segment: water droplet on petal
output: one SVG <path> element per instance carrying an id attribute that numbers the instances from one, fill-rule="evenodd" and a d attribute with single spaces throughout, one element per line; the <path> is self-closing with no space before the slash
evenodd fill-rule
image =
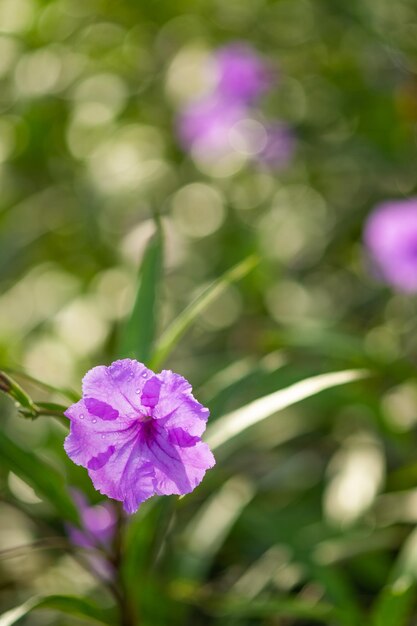
<path id="1" fill-rule="evenodd" d="M 145 371 L 142 375 L 143 378 L 147 378 L 147 374 Z"/>
<path id="2" fill-rule="evenodd" d="M 105 435 L 101 435 L 101 439 L 105 439 Z"/>
<path id="3" fill-rule="evenodd" d="M 97 419 L 93 419 L 92 422 L 93 423 L 97 423 Z"/>
<path id="4" fill-rule="evenodd" d="M 80 416 L 80 419 L 84 419 L 84 415 L 82 413 Z"/>
<path id="5" fill-rule="evenodd" d="M 135 392 L 137 394 L 141 393 L 140 392 L 140 389 L 136 389 Z"/>

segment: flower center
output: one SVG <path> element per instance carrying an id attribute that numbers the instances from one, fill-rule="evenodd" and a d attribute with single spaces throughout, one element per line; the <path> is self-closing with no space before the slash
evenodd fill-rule
<path id="1" fill-rule="evenodd" d="M 139 416 L 138 421 L 141 423 L 148 423 L 152 421 L 153 419 L 152 415 L 148 415 L 140 413 Z"/>

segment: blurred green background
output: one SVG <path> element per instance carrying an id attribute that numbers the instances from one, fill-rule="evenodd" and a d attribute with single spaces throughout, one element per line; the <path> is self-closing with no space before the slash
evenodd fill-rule
<path id="1" fill-rule="evenodd" d="M 230 285 L 202 314 L 171 356 L 167 365 L 190 379 L 199 399 L 210 407 L 213 418 L 310 375 L 353 367 L 370 369 L 371 377 L 300 403 L 255 427 L 239 448 L 223 454 L 196 493 L 180 502 L 156 565 L 150 565 L 153 532 L 161 523 L 165 504 L 144 505 L 136 518 L 142 523 L 132 539 L 129 575 L 145 624 L 306 625 L 317 623 L 387 626 L 417 625 L 413 583 L 417 576 L 417 465 L 416 300 L 382 287 L 373 276 L 361 242 L 363 222 L 378 201 L 416 193 L 417 53 L 417 6 L 414 0 L 142 0 L 71 0 L 0 0 L 0 365 L 23 371 L 53 386 L 78 388 L 86 369 L 115 358 L 121 326 L 134 301 L 138 267 L 153 228 L 153 212 L 161 213 L 166 242 L 160 331 L 205 287 L 251 252 L 260 256 L 260 264 L 240 282 Z M 245 40 L 280 69 L 280 80 L 262 102 L 264 112 L 289 124 L 296 135 L 296 152 L 290 164 L 280 172 L 258 168 L 243 158 L 222 166 L 197 163 L 178 146 L 174 122 L 179 109 L 205 88 L 201 68 L 209 52 L 236 40 Z M 88 594 L 104 606 L 110 600 L 72 555 L 43 544 L 50 537 L 64 536 L 63 519 L 0 459 L 0 602 L 4 611 L 36 593 Z M 83 470 L 71 465 L 62 449 L 65 428 L 46 419 L 30 423 L 17 417 L 12 402 L 1 398 L 2 430 L 23 449 L 36 452 L 97 500 Z M 28 616 L 26 624 L 76 624 L 77 620 L 49 611 Z M 64 401 L 35 387 L 36 399 Z M 22 545 L 33 546 L 13 554 L 6 551 Z"/>

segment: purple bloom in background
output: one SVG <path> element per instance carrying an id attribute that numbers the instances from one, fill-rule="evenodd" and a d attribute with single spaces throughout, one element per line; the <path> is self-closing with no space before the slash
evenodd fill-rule
<path id="1" fill-rule="evenodd" d="M 262 57 L 258 55 L 252 47 L 243 42 L 236 42 L 222 48 L 215 53 L 214 60 L 217 77 L 216 93 L 221 97 L 228 100 L 241 103 L 251 103 L 262 95 L 270 88 L 273 78 L 272 73 Z"/>
<path id="2" fill-rule="evenodd" d="M 417 293 L 417 197 L 405 200 L 389 201 L 377 206 L 370 216 L 365 227 L 364 240 L 372 258 L 385 281 L 401 291 L 409 293 Z"/>
<path id="3" fill-rule="evenodd" d="M 68 455 L 76 464 L 86 467 L 96 489 L 109 497 L 123 502 L 124 508 L 129 514 L 135 512 L 141 503 L 154 495 L 186 494 L 190 492 L 201 482 L 207 469 L 213 467 L 215 460 L 208 446 L 200 440 L 210 412 L 194 399 L 190 385 L 183 377 L 168 370 L 156 374 L 135 360 L 123 359 L 106 366 L 95 367 L 86 374 L 83 380 L 83 398 L 64 412 L 71 422 L 70 433 L 63 444 Z"/>
<path id="4" fill-rule="evenodd" d="M 270 168 L 279 169 L 287 165 L 293 155 L 295 147 L 294 135 L 286 125 L 275 121 L 259 122 L 260 114 L 257 101 L 272 86 L 275 77 L 264 59 L 249 45 L 243 42 L 235 42 L 214 52 L 212 57 L 215 79 L 211 92 L 203 98 L 193 101 L 179 113 L 176 124 L 178 137 L 183 148 L 189 152 L 200 164 L 217 162 L 225 157 L 240 155 L 240 164 L 251 160 Z M 239 164 L 239 159 L 234 161 Z"/>
<path id="5" fill-rule="evenodd" d="M 92 551 L 84 556 L 93 572 L 103 579 L 110 580 L 114 577 L 114 569 L 112 564 L 104 555 L 99 552 L 99 548 L 110 549 L 116 532 L 117 517 L 114 505 L 110 502 L 104 502 L 97 505 L 90 505 L 82 492 L 76 489 L 72 489 L 71 494 L 79 512 L 81 524 L 81 529 L 70 524 L 65 525 L 68 535 L 73 545 Z"/>
<path id="6" fill-rule="evenodd" d="M 104 502 L 97 505 L 90 505 L 83 493 L 76 489 L 72 489 L 72 497 L 78 509 L 81 522 L 81 529 L 69 524 L 67 526 L 68 533 L 73 544 L 83 548 L 90 548 L 102 546 L 108 548 L 112 543 L 116 529 L 117 519 L 116 511 L 113 504 L 109 502 Z"/>
<path id="7" fill-rule="evenodd" d="M 192 149 L 209 158 L 230 151 L 229 135 L 234 125 L 244 118 L 247 114 L 247 109 L 242 105 L 222 100 L 216 97 L 210 97 L 190 104 L 180 115 L 178 122 L 178 134 L 184 148 L 188 150 Z"/>
<path id="8" fill-rule="evenodd" d="M 265 145 L 261 151 L 257 156 L 257 160 L 262 164 L 275 169 L 279 169 L 285 167 L 291 160 L 294 154 L 295 148 L 295 138 L 293 133 L 288 126 L 280 123 L 267 124 L 265 128 L 266 134 L 266 140 Z"/>

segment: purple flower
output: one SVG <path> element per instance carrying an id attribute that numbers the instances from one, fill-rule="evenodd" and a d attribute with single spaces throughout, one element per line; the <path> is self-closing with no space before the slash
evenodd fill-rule
<path id="1" fill-rule="evenodd" d="M 385 281 L 401 291 L 409 293 L 417 293 L 417 197 L 404 200 L 390 201 L 377 206 L 369 217 L 365 227 L 364 240 L 372 258 Z"/>
<path id="2" fill-rule="evenodd" d="M 286 164 L 292 155 L 294 144 L 293 137 L 286 126 L 275 123 L 269 124 L 269 128 L 265 128 L 257 119 L 259 115 L 255 105 L 260 96 L 272 86 L 274 76 L 263 58 L 250 46 L 243 42 L 235 42 L 214 52 L 212 57 L 215 79 L 211 92 L 202 99 L 192 101 L 186 108 L 181 111 L 177 119 L 177 133 L 184 149 L 191 152 L 198 162 L 215 162 L 223 157 L 238 153 L 273 167 L 279 168 Z"/>
<path id="3" fill-rule="evenodd" d="M 214 57 L 215 69 L 217 76 L 216 92 L 222 98 L 241 103 L 251 103 L 268 90 L 271 85 L 273 76 L 269 68 L 261 57 L 256 53 L 254 49 L 245 43 L 241 42 L 235 42 L 218 50 Z"/>
<path id="4" fill-rule="evenodd" d="M 205 429 L 209 411 L 194 399 L 190 385 L 183 377 L 168 370 L 155 374 L 136 360 L 124 359 L 112 363 L 109 367 L 99 366 L 89 371 L 83 379 L 83 398 L 64 412 L 71 422 L 70 433 L 65 441 L 64 447 L 69 457 L 77 464 L 86 467 L 96 489 L 109 497 L 123 502 L 124 508 L 128 513 L 134 513 L 142 502 L 154 495 L 186 494 L 190 492 L 201 482 L 207 469 L 213 467 L 215 460 L 209 448 L 200 438 Z"/>
<path id="5" fill-rule="evenodd" d="M 266 125 L 265 129 L 266 133 L 266 140 L 265 145 L 257 157 L 258 162 L 274 169 L 280 169 L 286 166 L 293 156 L 295 149 L 295 140 L 294 135 L 287 125 L 276 122 L 272 124 Z"/>
<path id="6" fill-rule="evenodd" d="M 73 544 L 83 548 L 90 548 L 102 546 L 108 548 L 111 544 L 115 534 L 117 519 L 116 512 L 113 504 L 109 502 L 104 502 L 93 506 L 89 504 L 83 493 L 76 489 L 72 489 L 72 497 L 79 511 L 81 524 L 81 529 L 67 523 L 68 533 Z"/>
<path id="7" fill-rule="evenodd" d="M 192 103 L 180 114 L 177 125 L 179 138 L 185 149 L 195 151 L 209 159 L 231 151 L 230 138 L 230 133 L 234 126 L 247 115 L 247 109 L 242 105 L 222 100 L 216 97 L 210 97 Z"/>
<path id="8" fill-rule="evenodd" d="M 110 549 L 116 532 L 117 517 L 114 505 L 110 502 L 104 502 L 97 505 L 90 505 L 82 492 L 76 489 L 71 489 L 72 496 L 79 512 L 81 524 L 81 528 L 77 528 L 71 524 L 65 524 L 66 529 L 72 544 L 78 547 L 92 551 L 85 555 L 85 559 L 89 563 L 91 570 L 101 578 L 107 580 L 111 580 L 114 576 L 114 568 L 112 564 L 105 556 L 99 552 L 100 548 Z M 93 553 L 92 549 L 96 549 Z"/>

